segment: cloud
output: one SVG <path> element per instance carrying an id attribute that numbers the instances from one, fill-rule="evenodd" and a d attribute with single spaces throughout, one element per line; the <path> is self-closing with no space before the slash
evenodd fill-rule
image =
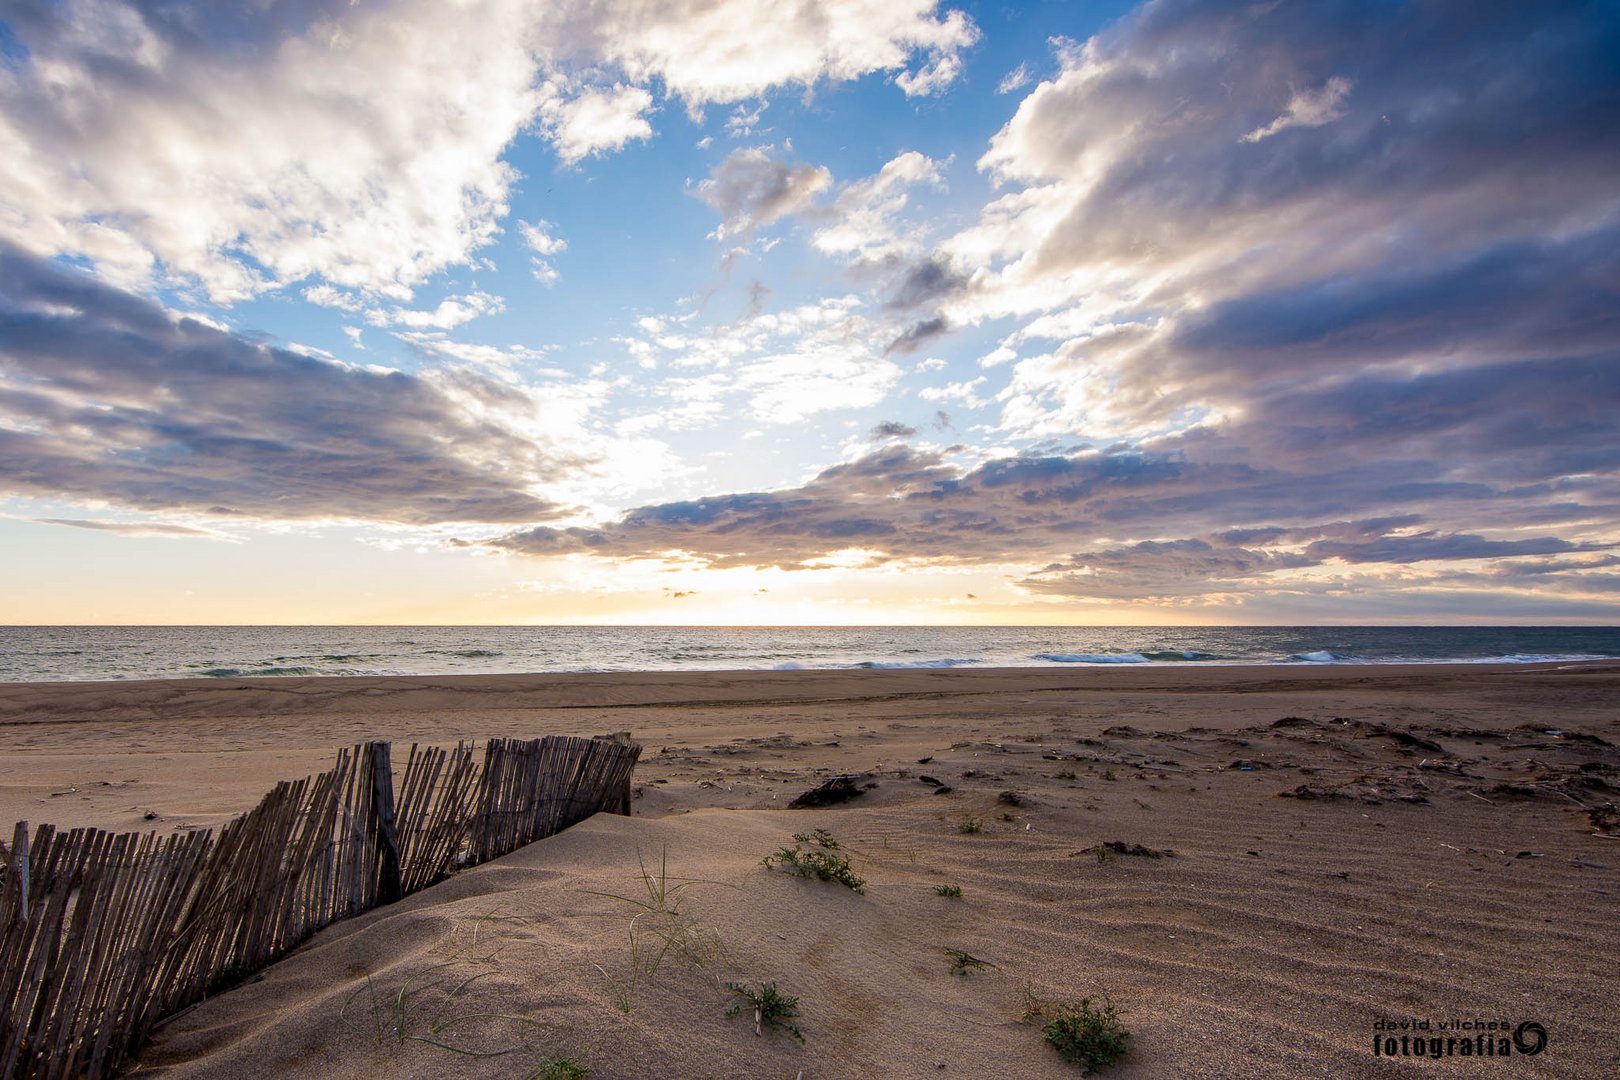
<path id="1" fill-rule="evenodd" d="M 431 310 L 412 310 L 397 307 L 389 310 L 375 309 L 367 312 L 367 321 L 376 326 L 402 326 L 418 330 L 431 329 L 449 330 L 485 315 L 498 313 L 504 310 L 504 301 L 499 297 L 479 290 L 468 294 L 448 297 Z"/>
<path id="2" fill-rule="evenodd" d="M 655 88 L 696 108 L 760 97 L 774 88 L 900 70 L 919 53 L 929 60 L 908 86 L 937 89 L 950 79 L 957 52 L 977 37 L 971 21 L 930 1 L 806 0 L 787 16 L 764 0 L 605 0 L 599 3 L 530 4 L 509 0 L 392 0 L 363 4 L 326 0 L 247 5 L 71 0 L 59 5 L 12 5 L 5 19 L 12 40 L 0 99 L 0 237 L 35 253 L 84 257 L 104 279 L 127 289 L 167 282 L 198 283 L 215 302 L 230 303 L 301 280 L 407 301 L 415 287 L 495 240 L 516 175 L 503 158 L 512 142 L 535 130 L 568 165 L 652 136 Z"/>
<path id="3" fill-rule="evenodd" d="M 721 215 L 722 221 L 715 234 L 718 239 L 741 235 L 746 236 L 787 216 L 810 207 L 818 196 L 832 185 L 832 175 L 826 168 L 803 163 L 791 164 L 776 157 L 772 146 L 733 150 L 692 193 Z"/>
<path id="4" fill-rule="evenodd" d="M 907 151 L 888 161 L 876 175 L 844 185 L 831 209 L 834 222 L 819 229 L 812 236 L 812 246 L 826 254 L 849 256 L 867 263 L 898 257 L 915 249 L 918 237 L 909 230 L 903 231 L 897 220 L 906 208 L 909 200 L 908 189 L 920 183 L 942 188 L 941 163 L 915 151 Z"/>
<path id="5" fill-rule="evenodd" d="M 224 540 L 234 539 L 226 534 L 210 529 L 177 524 L 156 522 L 127 522 L 57 518 L 35 518 L 36 522 L 95 531 L 110 532 L 133 537 L 149 537 Z"/>
<path id="6" fill-rule="evenodd" d="M 1242 136 L 1242 142 L 1257 142 L 1290 127 L 1318 127 L 1342 118 L 1346 113 L 1344 102 L 1351 89 L 1350 81 L 1334 75 L 1317 91 L 1305 90 L 1294 92 L 1283 113 L 1271 122 Z"/>
<path id="7" fill-rule="evenodd" d="M 770 88 L 794 84 L 810 87 L 823 79 L 845 81 L 874 72 L 901 70 L 918 51 L 929 59 L 914 78 L 942 85 L 957 53 L 978 39 L 977 27 L 962 12 L 951 10 L 936 17 L 937 0 L 894 0 L 875 4 L 865 0 L 810 0 L 785 8 L 769 0 L 613 0 L 593 5 L 560 4 L 539 6 L 540 34 L 547 56 L 583 58 L 621 70 L 631 82 L 644 83 L 659 78 L 694 111 L 707 104 L 730 104 L 754 98 Z"/>
<path id="8" fill-rule="evenodd" d="M 1057 73 L 1030 91 L 978 161 L 1001 190 L 972 225 L 940 242 L 933 258 L 959 282 L 930 296 L 953 326 L 1018 319 L 1002 345 L 1010 350 L 1043 337 L 1056 345 L 1017 362 L 1003 425 L 1024 434 L 1143 438 L 1223 419 L 1271 387 L 1231 377 L 1233 364 L 1265 380 L 1327 383 L 1380 363 L 1426 372 L 1512 359 L 1558 360 L 1612 340 L 1600 297 L 1611 297 L 1615 208 L 1610 179 L 1620 164 L 1620 135 L 1602 120 L 1620 91 L 1612 57 L 1620 42 L 1620 16 L 1575 2 L 1500 9 L 1492 20 L 1476 19 L 1471 5 L 1234 5 L 1188 0 L 1146 6 L 1083 45 L 1061 45 Z M 1578 295 L 1560 295 L 1560 275 L 1567 272 Z"/>
<path id="9" fill-rule="evenodd" d="M 899 367 L 874 351 L 874 324 L 859 311 L 859 299 L 847 295 L 783 310 L 750 315 L 729 324 L 688 331 L 659 319 L 643 320 L 643 335 L 621 340 L 642 366 L 673 372 L 648 388 L 653 395 L 669 404 L 657 411 L 628 419 L 632 431 L 663 427 L 691 429 L 711 427 L 742 410 L 758 421 L 778 424 L 795 423 L 822 412 L 876 405 L 903 375 Z"/>
<path id="10" fill-rule="evenodd" d="M 876 442 L 896 438 L 908 438 L 914 436 L 918 433 L 917 429 L 898 421 L 884 421 L 874 426 L 868 434 L 868 441 Z"/>
<path id="11" fill-rule="evenodd" d="M 622 148 L 627 142 L 651 139 L 654 130 L 644 114 L 653 108 L 653 97 L 647 89 L 618 83 L 611 86 L 587 86 L 574 92 L 564 82 L 552 81 L 540 88 L 539 119 L 541 130 L 552 144 L 564 165 L 574 165 L 586 157 Z"/>
<path id="12" fill-rule="evenodd" d="M 1008 73 L 998 84 L 996 91 L 998 95 L 1010 93 L 1022 88 L 1030 82 L 1032 76 L 1026 63 L 1020 63 L 1018 67 Z"/>
<path id="13" fill-rule="evenodd" d="M 446 522 L 516 522 L 554 518 L 563 508 L 534 493 L 544 484 L 566 479 L 590 464 L 531 426 L 544 405 L 518 388 L 463 370 L 422 376 L 354 367 L 253 341 L 162 309 L 155 304 L 21 252 L 0 248 L 0 490 L 10 494 L 94 501 L 143 511 L 207 515 L 232 520 L 358 519 L 419 525 Z"/>
<path id="14" fill-rule="evenodd" d="M 318 273 L 333 285 L 404 298 L 414 286 L 492 239 L 514 176 L 500 155 L 535 109 L 525 15 L 517 5 L 486 4 L 475 14 L 433 3 L 157 6 L 83 1 L 8 13 L 10 28 L 28 51 L 0 87 L 0 178 L 2 235 L 36 252 L 87 255 L 110 280 L 133 286 L 159 272 L 200 283 L 216 301 L 228 302 Z"/>

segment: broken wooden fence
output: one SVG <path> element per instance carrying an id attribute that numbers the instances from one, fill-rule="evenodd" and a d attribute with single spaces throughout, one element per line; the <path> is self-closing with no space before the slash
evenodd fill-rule
<path id="1" fill-rule="evenodd" d="M 389 743 L 373 742 L 340 752 L 334 770 L 303 780 L 279 783 L 257 807 L 219 829 L 166 836 L 78 828 L 62 833 L 50 825 L 17 824 L 0 878 L 0 1080 L 108 1077 L 145 1041 L 159 1020 L 272 962 L 325 926 L 441 881 L 456 869 L 498 857 L 604 810 L 629 813 L 629 777 L 642 748 L 623 736 L 593 739 L 551 736 L 534 740 L 491 739 L 479 761 L 472 746 L 411 748 L 396 799 Z"/>

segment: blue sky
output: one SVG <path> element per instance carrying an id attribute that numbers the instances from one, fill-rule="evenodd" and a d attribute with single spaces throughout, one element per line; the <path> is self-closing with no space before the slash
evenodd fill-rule
<path id="1" fill-rule="evenodd" d="M 0 8 L 0 578 L 11 622 L 1612 622 L 1616 591 L 1620 378 L 1620 16 L 1614 3 L 925 3 L 614 0 L 595 4 L 274 2 L 247 8 L 97 0 Z"/>

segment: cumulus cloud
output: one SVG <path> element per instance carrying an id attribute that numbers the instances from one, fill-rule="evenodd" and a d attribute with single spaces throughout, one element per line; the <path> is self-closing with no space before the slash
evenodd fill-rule
<path id="1" fill-rule="evenodd" d="M 967 16 L 955 9 L 938 14 L 938 0 L 808 0 L 785 8 L 772 0 L 612 0 L 595 4 L 551 4 L 538 6 L 539 38 L 548 57 L 581 57 L 622 70 L 633 83 L 660 79 L 694 111 L 708 104 L 730 104 L 753 98 L 768 88 L 796 84 L 811 87 L 822 79 L 847 80 L 878 71 L 899 71 L 919 52 L 927 58 L 921 73 L 951 65 L 959 51 L 977 40 L 978 30 Z M 942 85 L 949 77 L 936 73 L 927 78 Z"/>
<path id="2" fill-rule="evenodd" d="M 562 509 L 534 492 L 543 484 L 576 473 L 589 463 L 547 445 L 543 434 L 528 429 L 537 403 L 520 389 L 461 370 L 422 376 L 360 368 L 247 340 L 15 250 L 0 248 L 0 493 L 93 501 L 151 512 L 179 512 L 237 520 L 359 519 L 410 524 L 546 520 Z"/>
<path id="3" fill-rule="evenodd" d="M 619 149 L 631 141 L 649 139 L 654 132 L 644 114 L 653 108 L 652 94 L 644 88 L 620 83 L 604 87 L 590 86 L 571 92 L 565 83 L 553 81 L 542 86 L 539 107 L 540 127 L 565 165 L 572 165 L 589 156 Z"/>
<path id="4" fill-rule="evenodd" d="M 615 0 L 537 5 L 516 0 L 395 0 L 363 5 L 327 0 L 235 5 L 72 0 L 64 4 L 11 6 L 5 22 L 20 47 L 7 57 L 0 100 L 0 237 L 37 253 L 84 257 L 105 279 L 126 288 L 167 280 L 199 283 L 215 301 L 228 303 L 303 279 L 406 302 L 416 286 L 494 240 L 516 175 L 502 157 L 512 140 L 536 130 L 568 165 L 651 136 L 655 87 L 692 108 L 758 97 L 777 87 L 901 70 L 918 54 L 927 58 L 913 85 L 937 90 L 953 76 L 956 54 L 977 36 L 970 20 L 931 1 L 808 0 L 787 16 L 766 0 Z"/>
<path id="5" fill-rule="evenodd" d="M 722 220 L 715 233 L 717 239 L 750 234 L 791 214 L 805 210 L 832 184 L 832 175 L 825 167 L 783 161 L 770 146 L 735 150 L 694 189 L 693 194 L 717 212 Z"/>

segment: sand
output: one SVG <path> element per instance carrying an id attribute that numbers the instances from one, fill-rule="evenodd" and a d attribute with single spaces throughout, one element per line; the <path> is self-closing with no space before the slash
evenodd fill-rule
<path id="1" fill-rule="evenodd" d="M 0 819 L 166 830 L 214 825 L 251 805 L 274 781 L 327 766 L 337 747 L 366 737 L 451 744 L 459 738 L 630 730 L 645 744 L 633 817 L 602 816 L 393 905 L 330 928 L 254 980 L 168 1022 L 135 1071 L 161 1077 L 529 1077 L 555 1058 L 590 1066 L 592 1077 L 1075 1077 L 1023 1016 L 1026 999 L 1111 998 L 1134 1039 L 1113 1077 L 1620 1076 L 1620 937 L 1615 931 L 1620 884 L 1620 670 L 1604 665 L 696 673 L 0 685 Z M 1544 1025 L 1548 1044 L 1538 1056 L 1391 1060 L 1373 1054 L 1378 1023 L 1428 1021 L 1427 1036 L 1473 1037 L 1439 1027 L 1451 1021 Z M 762 867 L 761 858 L 817 827 L 837 838 L 866 884 L 864 893 Z M 796 995 L 803 1042 L 726 1014 L 734 981 Z M 843 806 L 790 811 L 792 797 L 839 772 L 857 775 L 865 793 Z M 642 867 L 666 885 L 665 911 L 651 911 Z M 950 948 L 986 963 L 957 974 Z M 1166 854 L 1096 853 L 1107 842 Z"/>

